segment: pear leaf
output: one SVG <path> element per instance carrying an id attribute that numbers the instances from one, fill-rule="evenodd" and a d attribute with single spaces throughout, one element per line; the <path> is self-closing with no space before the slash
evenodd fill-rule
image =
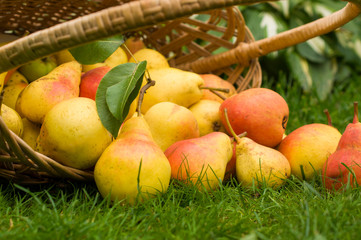
<path id="1" fill-rule="evenodd" d="M 118 83 L 108 88 L 106 92 L 106 101 L 110 111 L 116 119 L 123 122 L 128 113 L 130 105 L 137 96 L 141 86 L 143 77 L 146 67 L 146 61 L 143 61 L 138 64 L 131 63 L 123 64 L 122 68 L 128 64 L 129 66 L 127 66 L 127 70 L 133 70 L 133 72 L 127 72 L 126 78 Z M 120 70 L 123 74 L 126 73 L 121 68 Z"/>
<path id="2" fill-rule="evenodd" d="M 112 37 L 106 38 L 99 40 L 77 47 L 69 49 L 70 52 L 77 62 L 85 65 L 89 65 L 105 61 L 112 53 L 116 51 L 119 46 L 124 43 L 124 39 L 122 35 L 117 35 Z"/>
<path id="3" fill-rule="evenodd" d="M 111 69 L 101 80 L 97 89 L 95 101 L 99 117 L 104 127 L 116 138 L 118 134 L 120 127 L 128 113 L 131 104 L 138 94 L 141 86 L 146 66 L 146 62 L 143 61 L 138 64 L 134 63 L 127 63 L 119 65 Z"/>

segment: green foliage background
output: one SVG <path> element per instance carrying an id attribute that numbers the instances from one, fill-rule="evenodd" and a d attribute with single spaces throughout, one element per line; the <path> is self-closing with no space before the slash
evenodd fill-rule
<path id="1" fill-rule="evenodd" d="M 270 78 L 278 79 L 280 72 L 288 73 L 290 77 L 297 80 L 305 93 L 315 92 L 317 97 L 322 101 L 325 101 L 331 93 L 335 84 L 342 85 L 347 87 L 353 74 L 359 75 L 361 71 L 360 63 L 361 57 L 361 18 L 358 17 L 340 28 L 330 33 L 310 40 L 304 43 L 276 52 L 272 53 L 260 58 L 263 74 Z M 346 1 L 334 0 L 284 0 L 282 1 L 258 4 L 239 7 L 245 19 L 247 25 L 253 34 L 256 40 L 266 38 L 287 30 L 310 22 L 326 16 L 343 8 L 347 3 Z"/>

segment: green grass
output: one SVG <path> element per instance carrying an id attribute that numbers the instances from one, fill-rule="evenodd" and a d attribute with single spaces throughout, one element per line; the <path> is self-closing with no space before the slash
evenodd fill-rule
<path id="1" fill-rule="evenodd" d="M 321 239 L 358 239 L 361 228 L 361 188 L 348 189 L 344 192 L 332 193 L 326 191 L 317 177 L 309 182 L 303 182 L 292 177 L 278 191 L 267 188 L 259 189 L 244 189 L 234 181 L 223 184 L 218 190 L 208 193 L 199 191 L 194 187 L 181 185 L 172 182 L 167 192 L 141 204 L 131 206 L 116 204 L 111 206 L 108 200 L 101 197 L 94 184 L 74 183 L 65 182 L 60 184 L 31 187 L 20 186 L 5 182 L 0 185 L 0 239 L 244 239 Z M 329 109 L 335 126 L 342 132 L 353 116 L 353 102 L 359 100 L 361 88 L 356 77 L 351 81 L 336 84 L 332 95 L 322 103 L 312 94 L 303 94 L 299 86 L 291 80 L 281 76 L 277 81 L 267 80 L 263 86 L 273 88 L 288 100 L 290 115 L 287 133 L 305 124 L 316 122 L 328 123 L 322 110 Z"/>

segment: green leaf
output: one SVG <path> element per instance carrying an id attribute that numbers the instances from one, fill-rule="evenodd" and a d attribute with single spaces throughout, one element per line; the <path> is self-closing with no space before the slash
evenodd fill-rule
<path id="1" fill-rule="evenodd" d="M 309 65 L 306 59 L 302 58 L 300 55 L 293 51 L 289 51 L 286 58 L 293 77 L 298 80 L 302 87 L 305 92 L 309 92 L 311 90 L 312 86 L 312 80 L 310 72 Z"/>
<path id="2" fill-rule="evenodd" d="M 332 90 L 336 72 L 337 72 L 337 64 L 335 59 L 331 59 L 319 64 L 311 64 L 310 67 L 310 71 L 314 87 L 316 91 L 317 95 L 320 99 L 322 101 L 324 101 Z"/>
<path id="3" fill-rule="evenodd" d="M 141 86 L 146 66 L 146 62 L 144 61 L 138 64 L 134 63 L 127 63 L 119 65 L 111 69 L 103 78 L 99 84 L 96 95 L 96 103 L 98 114 L 103 125 L 115 138 L 119 131 L 120 127 L 128 113 L 131 104 L 137 96 Z"/>
<path id="4" fill-rule="evenodd" d="M 142 61 L 133 68 L 133 72 L 128 74 L 127 78 L 112 86 L 107 89 L 106 94 L 106 101 L 110 111 L 116 119 L 123 122 L 128 113 L 130 105 L 137 96 L 141 86 L 142 82 L 143 76 L 146 68 L 146 61 Z M 118 70 L 124 74 L 123 68 Z M 123 65 L 133 65 L 135 65 L 131 63 Z M 129 67 L 129 71 L 132 66 Z"/>
<path id="5" fill-rule="evenodd" d="M 330 53 L 330 52 L 326 43 L 321 37 L 315 37 L 303 43 L 296 45 L 297 50 L 301 56 L 313 62 L 321 63 L 324 62 Z"/>
<path id="6" fill-rule="evenodd" d="M 93 64 L 105 61 L 124 41 L 122 35 L 117 35 L 112 37 L 111 37 L 89 43 L 75 48 L 69 49 L 70 52 L 77 61 L 82 64 L 87 65 Z"/>

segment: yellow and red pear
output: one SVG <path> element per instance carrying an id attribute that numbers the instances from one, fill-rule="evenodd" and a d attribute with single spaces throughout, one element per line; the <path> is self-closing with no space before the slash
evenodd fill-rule
<path id="1" fill-rule="evenodd" d="M 153 139 L 148 125 L 143 116 L 139 116 L 135 115 L 123 123 L 118 136 L 105 150 L 97 162 L 94 171 L 94 178 L 99 191 L 103 197 L 109 196 L 112 201 L 127 201 L 132 204 L 136 202 L 137 198 L 144 199 L 151 197 L 160 192 L 165 192 L 169 185 L 171 174 L 170 165 L 166 157 L 163 152 Z"/>
<path id="2" fill-rule="evenodd" d="M 207 190 L 216 189 L 223 180 L 225 175 L 227 163 L 231 160 L 233 153 L 232 145 L 230 137 L 226 134 L 221 132 L 213 132 L 201 137 L 179 141 L 171 145 L 165 152 L 165 153 L 170 163 L 172 171 L 172 178 L 183 181 L 189 184 L 193 184 L 201 189 L 204 187 Z"/>
<path id="3" fill-rule="evenodd" d="M 58 66 L 46 75 L 30 83 L 21 93 L 18 98 L 16 105 L 16 109 L 21 116 L 25 117 L 31 121 L 37 123 L 42 123 L 47 112 L 58 103 L 65 100 L 79 96 L 79 86 L 81 78 L 81 65 L 75 61 L 70 62 Z"/>
<path id="4" fill-rule="evenodd" d="M 240 134 L 247 131 L 247 137 L 262 145 L 273 148 L 278 145 L 281 141 L 286 128 L 289 114 L 289 109 L 286 101 L 281 95 L 271 89 L 263 88 L 252 88 L 243 91 L 224 100 L 220 107 L 220 114 L 221 120 L 228 133 L 230 133 L 230 129 L 227 125 L 224 113 L 224 109 L 227 109 L 230 123 L 236 134 Z"/>
<path id="5" fill-rule="evenodd" d="M 337 190 L 343 188 L 346 184 L 350 184 L 352 187 L 356 186 L 361 183 L 361 135 L 361 124 L 358 119 L 358 104 L 356 101 L 354 104 L 354 118 L 352 123 L 348 124 L 344 132 L 341 137 L 336 150 L 333 154 L 331 154 L 325 163 L 322 170 L 323 179 L 325 187 L 330 190 Z"/>

